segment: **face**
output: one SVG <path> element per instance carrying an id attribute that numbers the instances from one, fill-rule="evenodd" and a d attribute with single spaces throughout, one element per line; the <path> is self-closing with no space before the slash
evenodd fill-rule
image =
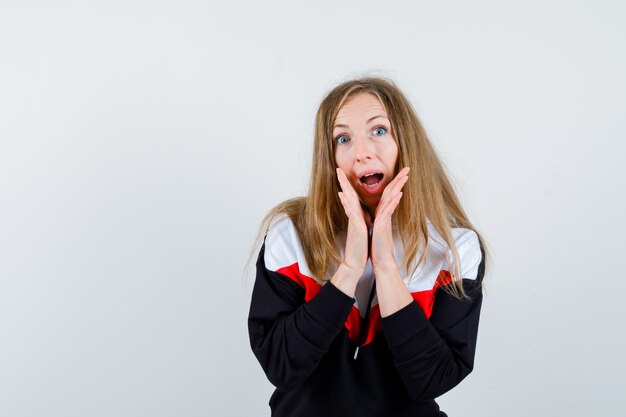
<path id="1" fill-rule="evenodd" d="M 333 139 L 335 143 L 335 160 L 337 167 L 342 169 L 346 174 L 362 203 L 371 210 L 375 209 L 379 202 L 384 189 L 395 176 L 395 168 L 398 155 L 398 147 L 391 131 L 391 126 L 388 116 L 379 100 L 374 95 L 366 93 L 360 93 L 348 98 L 338 112 L 333 129 Z"/>

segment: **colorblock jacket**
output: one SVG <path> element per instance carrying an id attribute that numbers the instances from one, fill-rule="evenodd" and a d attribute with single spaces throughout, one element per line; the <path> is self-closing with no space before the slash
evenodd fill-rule
<path id="1" fill-rule="evenodd" d="M 451 255 L 440 235 L 429 225 L 429 251 L 425 264 L 411 274 L 400 271 L 415 302 L 387 317 L 381 318 L 375 291 L 373 270 L 369 262 L 357 286 L 354 299 L 338 289 L 329 281 L 321 285 L 311 278 L 295 227 L 288 217 L 283 216 L 271 226 L 260 251 L 248 322 L 251 347 L 269 380 L 276 388 L 269 402 L 274 417 L 341 416 L 444 416 L 434 399 L 455 386 L 472 371 L 482 297 L 481 284 L 484 273 L 484 253 L 476 232 L 455 227 L 452 232 L 460 256 L 463 286 L 470 299 L 459 300 L 441 289 L 454 277 L 445 268 Z M 402 244 L 394 232 L 394 250 L 396 259 L 402 259 Z M 342 254 L 346 235 L 339 235 L 337 244 Z"/>

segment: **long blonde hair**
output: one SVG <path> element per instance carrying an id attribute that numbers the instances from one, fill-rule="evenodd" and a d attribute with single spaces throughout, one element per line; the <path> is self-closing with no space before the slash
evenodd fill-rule
<path id="1" fill-rule="evenodd" d="M 458 227 L 474 230 L 482 243 L 481 236 L 468 219 L 438 157 L 425 132 L 411 104 L 393 82 L 380 78 L 366 77 L 343 82 L 329 92 L 321 102 L 316 116 L 313 157 L 310 184 L 307 196 L 288 200 L 277 205 L 265 216 L 259 231 L 259 237 L 265 234 L 272 220 L 279 214 L 285 214 L 289 216 L 297 230 L 312 278 L 321 283 L 326 279 L 328 271 L 341 260 L 336 245 L 336 235 L 347 228 L 347 218 L 338 197 L 339 188 L 334 157 L 336 144 L 332 136 L 333 125 L 340 108 L 349 97 L 361 93 L 368 93 L 376 96 L 386 111 L 391 124 L 391 129 L 398 146 L 398 157 L 396 171 L 401 167 L 407 166 L 411 168 L 411 174 L 403 189 L 403 196 L 394 214 L 395 220 L 404 248 L 403 267 L 412 272 L 426 260 L 429 237 L 427 218 L 452 251 L 454 284 L 445 286 L 447 291 L 460 299 L 465 296 L 461 282 L 459 255 L 450 228 Z M 420 248 L 424 248 L 418 262 L 414 262 Z"/>

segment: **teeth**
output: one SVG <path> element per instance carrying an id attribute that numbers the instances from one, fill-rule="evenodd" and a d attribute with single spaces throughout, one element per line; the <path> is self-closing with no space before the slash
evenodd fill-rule
<path id="1" fill-rule="evenodd" d="M 366 182 L 366 178 L 373 176 L 380 176 L 384 175 L 380 172 L 370 172 L 360 177 L 361 183 L 367 188 L 372 188 L 372 189 L 377 187 L 380 185 L 380 181 L 377 182 L 372 184 L 367 184 Z"/>

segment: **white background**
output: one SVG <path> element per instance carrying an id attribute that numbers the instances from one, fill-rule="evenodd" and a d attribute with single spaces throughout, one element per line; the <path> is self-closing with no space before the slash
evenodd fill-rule
<path id="1" fill-rule="evenodd" d="M 457 388 L 439 400 L 450 416 L 623 416 L 625 412 L 624 282 L 626 94 L 626 7 L 621 1 L 317 1 L 313 2 L 109 1 L 1 1 L 0 17 L 0 416 L 268 416 L 271 388 L 249 348 L 246 323 L 254 271 L 243 272 L 263 213 L 279 202 L 307 191 L 314 113 L 324 93 L 342 80 L 364 74 L 391 77 L 411 99 L 451 174 L 473 223 L 483 232 L 494 259 L 488 270 L 475 371 Z"/>

